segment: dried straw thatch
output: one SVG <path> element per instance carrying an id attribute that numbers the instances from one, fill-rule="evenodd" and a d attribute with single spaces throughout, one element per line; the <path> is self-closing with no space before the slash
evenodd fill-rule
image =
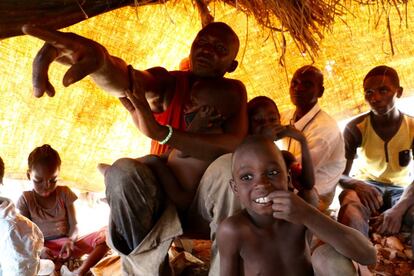
<path id="1" fill-rule="evenodd" d="M 320 104 L 337 119 L 347 118 L 366 110 L 361 90 L 361 82 L 364 75 L 371 67 L 380 64 L 387 64 L 396 68 L 400 74 L 405 96 L 414 95 L 414 30 L 405 27 L 405 22 L 413 22 L 414 14 L 404 13 L 405 7 L 412 9 L 412 2 L 395 6 L 370 5 L 353 2 L 329 5 L 330 17 L 334 16 L 335 22 L 316 18 L 307 28 L 319 47 L 318 56 L 313 56 L 313 52 L 303 53 L 304 48 L 311 49 L 309 44 L 289 35 L 292 31 L 280 32 L 276 29 L 288 29 L 287 24 L 273 14 L 257 8 L 255 14 L 245 7 L 261 2 L 257 1 L 218 1 L 209 3 L 210 12 L 216 21 L 224 21 L 233 27 L 241 38 L 240 67 L 228 77 L 241 79 L 246 85 L 250 98 L 259 95 L 267 95 L 274 99 L 282 111 L 291 107 L 288 95 L 288 80 L 297 67 L 316 61 L 315 65 L 324 70 L 326 91 Z M 50 78 L 58 94 L 53 98 L 35 99 L 31 94 L 31 63 L 42 42 L 27 35 L 0 40 L 0 108 L 0 155 L 5 159 L 7 176 L 11 178 L 25 178 L 27 156 L 34 147 L 48 142 L 62 154 L 62 178 L 73 186 L 88 190 L 103 190 L 103 181 L 96 169 L 97 162 L 111 163 L 118 158 L 127 156 L 136 157 L 148 152 L 149 141 L 138 132 L 117 100 L 101 92 L 88 77 L 66 89 L 60 83 L 66 68 L 57 64 L 51 65 Z M 181 59 L 187 56 L 193 38 L 201 26 L 199 12 L 190 0 L 166 2 L 162 5 L 127 6 L 89 19 L 65 29 L 85 36 L 104 44 L 111 53 L 142 69 L 160 65 L 172 70 L 177 69 Z M 9 20 L 4 17 L 6 11 L 10 12 L 20 1 L 0 1 L 0 35 L 6 37 L 5 27 Z M 86 12 L 85 6 L 88 0 L 80 1 L 65 1 L 66 5 L 80 3 Z M 263 21 L 261 25 L 247 16 L 246 12 Z M 263 1 L 263 5 L 278 3 L 281 7 L 283 1 Z M 6 13 L 11 20 L 18 19 L 17 14 Z M 296 25 L 297 17 L 284 15 Z M 280 66 L 280 56 L 284 54 L 285 67 Z M 339 6 L 344 13 L 339 17 L 336 13 Z M 393 49 L 390 44 L 389 33 L 392 33 Z M 325 35 L 324 40 L 319 40 L 319 33 Z M 318 22 L 330 22 L 321 27 Z M 331 32 L 323 33 L 324 28 L 329 28 Z M 319 30 L 312 30 L 313 26 L 318 26 Z M 54 1 L 41 1 L 48 4 Z M 41 15 L 47 18 L 48 12 Z M 33 20 L 40 19 L 36 15 Z M 127 1 L 117 1 L 123 4 Z"/>

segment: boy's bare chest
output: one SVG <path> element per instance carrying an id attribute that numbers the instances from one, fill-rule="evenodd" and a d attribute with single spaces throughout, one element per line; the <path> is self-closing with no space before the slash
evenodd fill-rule
<path id="1" fill-rule="evenodd" d="M 244 243 L 241 248 L 240 255 L 243 265 L 243 269 L 246 275 L 294 275 L 297 273 L 291 273 L 295 271 L 301 275 L 308 275 L 307 271 L 310 271 L 310 259 L 305 239 L 305 232 L 303 228 L 291 228 L 289 232 L 287 229 L 281 229 L 277 235 L 263 235 L 246 238 Z"/>

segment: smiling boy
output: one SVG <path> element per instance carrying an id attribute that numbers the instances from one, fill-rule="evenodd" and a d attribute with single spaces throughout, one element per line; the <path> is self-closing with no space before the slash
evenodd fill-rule
<path id="1" fill-rule="evenodd" d="M 309 230 L 327 243 L 331 244 L 336 250 L 345 256 L 363 263 L 371 263 L 375 258 L 375 250 L 370 242 L 359 232 L 338 223 L 326 216 L 293 193 L 288 191 L 288 176 L 281 152 L 270 139 L 260 136 L 249 136 L 235 151 L 232 158 L 232 173 L 233 177 L 230 182 L 231 188 L 245 208 L 239 213 L 226 219 L 220 224 L 217 235 L 220 257 L 220 275 L 313 275 L 309 248 L 306 242 L 306 231 Z"/>

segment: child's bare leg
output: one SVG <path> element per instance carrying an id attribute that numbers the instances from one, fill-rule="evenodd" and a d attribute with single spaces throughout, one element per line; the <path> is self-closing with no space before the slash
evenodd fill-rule
<path id="1" fill-rule="evenodd" d="M 316 276 L 328 276 L 335 275 L 354 276 L 358 276 L 357 271 L 352 261 L 339 253 L 331 246 L 328 244 L 322 244 L 315 249 L 312 254 L 311 259 L 314 272 Z"/>
<path id="2" fill-rule="evenodd" d="M 77 275 L 82 276 L 86 274 L 90 269 L 92 267 L 102 259 L 105 255 L 108 252 L 109 248 L 106 244 L 107 243 L 101 243 L 95 247 L 93 251 L 89 254 L 87 258 L 82 264 L 79 268 L 74 271 Z"/>

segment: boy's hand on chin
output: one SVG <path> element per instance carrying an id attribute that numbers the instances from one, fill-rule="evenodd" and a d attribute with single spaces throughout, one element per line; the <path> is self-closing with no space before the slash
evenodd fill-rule
<path id="1" fill-rule="evenodd" d="M 273 202 L 272 206 L 273 212 L 273 217 L 278 219 L 282 219 L 296 224 L 302 224 L 304 216 L 306 216 L 306 210 L 309 206 L 306 202 L 294 193 L 289 191 L 282 191 L 278 190 L 280 191 L 275 191 L 268 195 Z"/>

